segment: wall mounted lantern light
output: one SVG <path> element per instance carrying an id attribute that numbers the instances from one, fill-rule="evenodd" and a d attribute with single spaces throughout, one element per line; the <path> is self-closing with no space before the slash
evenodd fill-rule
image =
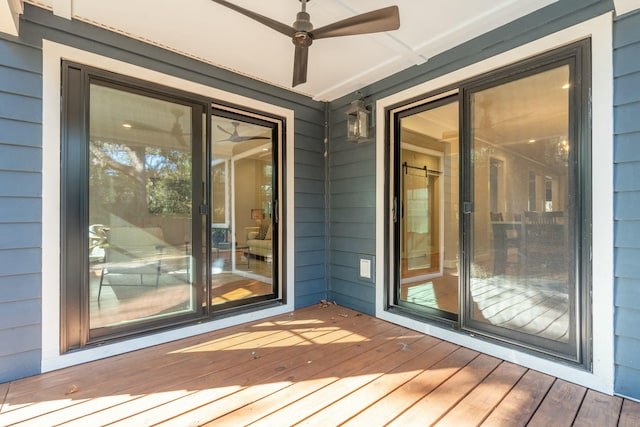
<path id="1" fill-rule="evenodd" d="M 347 111 L 347 127 L 348 125 L 347 135 L 348 141 L 358 143 L 366 141 L 370 137 L 369 132 L 370 113 L 362 99 L 359 99 L 351 102 L 351 105 Z"/>

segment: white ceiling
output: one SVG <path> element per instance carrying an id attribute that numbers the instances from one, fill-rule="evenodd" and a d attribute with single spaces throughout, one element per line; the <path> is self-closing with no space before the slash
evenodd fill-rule
<path id="1" fill-rule="evenodd" d="M 329 101 L 354 92 L 362 87 L 410 67 L 427 61 L 435 55 L 556 1 L 550 0 L 309 0 L 307 11 L 315 28 L 361 13 L 393 5 L 399 5 L 401 26 L 399 30 L 386 33 L 341 37 L 318 40 L 309 49 L 308 82 L 291 89 L 294 47 L 289 38 L 210 0 L 108 0 L 26 0 L 25 2 L 53 10 L 56 15 L 86 21 L 227 69 L 324 101 Z M 300 7 L 300 0 L 228 0 L 236 4 L 286 24 L 292 24 Z"/>

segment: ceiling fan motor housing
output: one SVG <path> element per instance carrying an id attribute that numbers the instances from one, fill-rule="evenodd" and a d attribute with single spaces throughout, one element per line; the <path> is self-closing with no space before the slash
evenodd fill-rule
<path id="1" fill-rule="evenodd" d="M 293 36 L 292 41 L 294 45 L 302 47 L 307 47 L 312 44 L 313 40 L 309 32 L 313 30 L 313 26 L 310 21 L 310 15 L 306 12 L 302 11 L 297 13 L 297 17 L 296 21 L 291 25 L 296 31 Z"/>

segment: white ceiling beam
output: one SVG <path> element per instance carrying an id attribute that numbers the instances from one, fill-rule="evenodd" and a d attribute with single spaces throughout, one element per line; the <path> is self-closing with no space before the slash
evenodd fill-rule
<path id="1" fill-rule="evenodd" d="M 22 0 L 0 0 L 0 32 L 18 36 L 19 26 L 19 15 L 23 13 L 23 5 Z"/>
<path id="2" fill-rule="evenodd" d="M 614 0 L 616 15 L 620 16 L 624 14 L 635 10 L 640 8 L 640 0 Z"/>
<path id="3" fill-rule="evenodd" d="M 416 52 L 409 46 L 408 46 L 401 40 L 395 36 L 393 31 L 382 33 L 374 33 L 369 36 L 371 40 L 375 40 L 384 46 L 392 50 L 404 58 L 410 63 L 417 65 L 425 63 L 428 59 Z M 323 3 L 324 9 L 333 12 L 337 10 L 348 10 L 353 16 L 371 11 L 370 9 L 364 10 L 355 7 L 350 0 L 336 0 L 335 5 L 329 2 Z M 402 19 L 400 25 L 402 28 Z"/>
<path id="4" fill-rule="evenodd" d="M 73 13 L 73 0 L 52 0 L 53 11 L 54 15 L 64 18 L 68 19 L 72 19 Z"/>

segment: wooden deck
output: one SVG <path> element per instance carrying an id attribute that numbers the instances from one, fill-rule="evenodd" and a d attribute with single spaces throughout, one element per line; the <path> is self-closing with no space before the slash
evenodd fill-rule
<path id="1" fill-rule="evenodd" d="M 305 308 L 296 312 L 90 363 L 0 385 L 0 425 L 41 426 L 147 425 L 284 426 L 297 424 L 315 426 L 441 425 L 452 426 L 638 426 L 640 421 L 640 403 L 606 395 L 334 305 Z"/>

